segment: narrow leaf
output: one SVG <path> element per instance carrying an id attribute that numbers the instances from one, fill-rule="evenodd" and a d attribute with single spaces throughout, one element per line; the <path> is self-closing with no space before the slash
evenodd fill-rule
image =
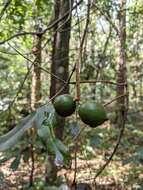
<path id="1" fill-rule="evenodd" d="M 63 141 L 58 140 L 60 139 L 55 139 L 55 143 L 57 147 L 59 150 L 60 152 L 61 150 L 61 152 L 66 154 L 69 150 L 62 142 Z"/>
<path id="2" fill-rule="evenodd" d="M 48 127 L 43 125 L 42 127 L 37 130 L 37 132 L 39 136 L 40 137 L 44 140 L 46 141 L 48 138 L 52 138 L 50 136 L 50 132 Z"/>
<path id="3" fill-rule="evenodd" d="M 28 129 L 32 128 L 34 124 L 35 117 L 35 113 L 32 113 L 32 114 L 23 119 L 21 123 L 19 124 L 9 132 L 6 134 L 0 137 L 0 151 L 4 151 L 16 144 L 16 143 L 21 137 L 25 132 Z"/>
<path id="4" fill-rule="evenodd" d="M 68 124 L 70 125 L 68 126 L 70 130 L 72 136 L 75 137 L 76 137 L 79 132 L 80 127 L 78 123 L 76 122 L 72 122 Z"/>
<path id="5" fill-rule="evenodd" d="M 15 158 L 11 164 L 10 169 L 11 167 L 12 171 L 16 171 L 17 170 L 20 163 L 21 155 L 19 153 L 16 158 Z"/>
<path id="6" fill-rule="evenodd" d="M 0 171 L 0 187 L 4 182 L 4 176 L 3 172 Z"/>
<path id="7" fill-rule="evenodd" d="M 63 165 L 63 156 L 60 152 L 60 151 L 57 150 L 56 152 L 56 156 L 54 162 L 56 166 L 60 166 Z"/>
<path id="8" fill-rule="evenodd" d="M 37 109 L 36 111 L 35 122 L 35 126 L 36 128 L 40 128 L 43 122 L 46 118 L 45 112 L 46 113 L 47 106 L 45 106 L 47 105 L 43 106 Z"/>

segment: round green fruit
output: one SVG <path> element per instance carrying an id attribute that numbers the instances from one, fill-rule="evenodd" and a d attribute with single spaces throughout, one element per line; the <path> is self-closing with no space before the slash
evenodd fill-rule
<path id="1" fill-rule="evenodd" d="M 97 126 L 102 124 L 103 123 L 107 120 L 107 117 L 106 112 L 103 106 L 100 104 L 93 101 L 88 101 L 90 102 L 86 102 L 81 105 L 80 106 L 78 112 L 80 117 L 83 122 L 93 128 L 97 127 Z"/>
<path id="2" fill-rule="evenodd" d="M 65 94 L 61 95 L 55 98 L 55 99 L 53 103 L 54 107 L 56 111 L 60 116 L 65 117 L 69 116 L 75 111 L 76 107 L 76 103 L 73 98 L 73 97 L 68 94 Z"/>

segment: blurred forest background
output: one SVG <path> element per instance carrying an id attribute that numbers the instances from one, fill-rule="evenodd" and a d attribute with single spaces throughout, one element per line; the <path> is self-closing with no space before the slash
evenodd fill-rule
<path id="1" fill-rule="evenodd" d="M 67 185 L 71 188 L 76 184 L 82 183 L 86 186 L 90 185 L 92 189 L 143 190 L 143 103 L 143 0 L 20 0 L 0 0 L 0 20 L 1 24 L 0 31 L 0 189 L 36 189 L 44 190 L 49 189 L 64 189 L 63 184 Z M 94 129 L 84 124 L 80 119 L 76 111 L 72 116 L 65 118 L 57 116 L 51 103 L 57 95 L 68 93 L 72 96 L 80 103 L 90 100 L 94 100 L 101 103 L 105 106 L 109 120 L 102 125 Z"/>

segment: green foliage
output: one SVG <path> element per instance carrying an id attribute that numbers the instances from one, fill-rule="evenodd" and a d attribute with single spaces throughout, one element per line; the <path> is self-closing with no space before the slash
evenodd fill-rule
<path id="1" fill-rule="evenodd" d="M 19 124 L 9 132 L 7 134 L 0 137 L 0 151 L 4 151 L 8 149 L 14 145 L 16 144 L 16 143 L 19 139 L 25 132 L 28 129 L 33 127 L 35 116 L 36 114 L 35 113 L 31 114 L 29 117 L 28 115 L 25 119 L 24 118 L 20 124 Z"/>
<path id="2" fill-rule="evenodd" d="M 139 148 L 132 156 L 125 160 L 123 160 L 123 164 L 127 164 L 132 163 L 139 165 L 137 164 L 142 164 L 143 162 L 143 148 Z"/>
<path id="3" fill-rule="evenodd" d="M 27 130 L 33 127 L 37 128 L 37 133 L 43 143 L 43 148 L 45 148 L 47 152 L 51 153 L 54 155 L 55 159 L 55 164 L 58 166 L 66 164 L 68 164 L 69 151 L 67 147 L 60 140 L 55 137 L 54 131 L 55 125 L 55 121 L 56 117 L 53 115 L 56 114 L 54 109 L 52 105 L 50 103 L 47 107 L 47 105 L 41 107 L 37 109 L 37 111 L 31 114 L 22 120 L 23 121 L 19 124 L 9 132 L 6 134 L 0 137 L 0 151 L 4 151 L 12 147 L 17 144 L 18 140 L 22 137 Z M 16 171 L 19 165 L 23 153 L 23 160 L 28 162 L 30 155 L 29 156 L 29 151 L 26 147 L 22 153 L 15 151 L 13 152 L 15 153 L 10 153 L 10 154 L 6 152 L 6 156 L 0 160 L 0 163 L 3 163 L 12 158 L 15 157 L 10 166 L 13 171 Z M 36 146 L 39 150 L 39 144 L 37 144 L 38 140 L 36 136 L 36 139 L 31 141 L 34 145 L 36 149 Z M 28 146 L 30 139 L 29 140 L 26 146 Z"/>
<path id="4" fill-rule="evenodd" d="M 31 63 L 16 52 L 13 48 L 15 48 L 33 62 L 34 58 L 32 51 L 34 36 L 28 35 L 12 38 L 9 42 L 11 46 L 7 43 L 2 44 L 0 48 L 0 145 L 0 151 L 4 151 L 0 157 L 0 163 L 1 167 L 7 160 L 12 160 L 11 167 L 13 171 L 17 170 L 22 159 L 27 163 L 30 157 L 29 144 L 32 144 L 36 153 L 42 161 L 46 161 L 46 156 L 51 154 L 57 166 L 68 165 L 72 158 L 66 145 L 74 151 L 75 145 L 75 140 L 78 134 L 81 133 L 78 142 L 81 146 L 79 152 L 82 150 L 81 154 L 83 159 L 102 158 L 101 162 L 108 160 L 118 136 L 119 130 L 115 128 L 116 118 L 116 104 L 107 107 L 109 117 L 111 122 L 111 126 L 95 129 L 85 129 L 81 121 L 75 121 L 75 115 L 72 115 L 70 119 L 65 121 L 65 129 L 64 140 L 61 141 L 55 137 L 54 130 L 58 127 L 56 114 L 52 105 L 41 106 L 35 112 L 30 114 L 31 76 L 31 72 L 28 76 L 16 98 L 15 97 L 21 86 Z M 87 30 L 86 41 L 83 51 L 81 69 L 81 80 L 95 80 L 99 81 L 104 80 L 104 83 L 99 82 L 95 83 L 81 83 L 81 101 L 92 99 L 98 102 L 106 103 L 116 96 L 116 85 L 107 84 L 109 80 L 116 82 L 119 54 L 119 38 L 112 24 L 118 27 L 120 12 L 120 7 L 119 2 L 108 0 L 102 0 L 96 2 L 99 9 L 96 9 L 92 4 L 89 26 Z M 143 31 L 141 26 L 143 25 L 143 1 L 127 1 L 127 23 L 126 27 L 127 35 L 126 51 L 128 87 L 129 91 L 129 111 L 125 134 L 120 146 L 119 150 L 113 161 L 113 166 L 117 162 L 122 162 L 124 167 L 129 165 L 130 169 L 127 173 L 123 182 L 132 189 L 141 189 L 142 185 L 138 182 L 140 173 L 142 173 L 143 153 L 142 146 L 143 132 L 142 128 L 143 120 L 142 110 L 143 86 L 143 66 L 142 62 L 143 58 Z M 55 2 L 51 0 L 30 0 L 12 0 L 1 19 L 0 38 L 0 42 L 16 34 L 26 31 L 35 32 L 37 24 L 44 30 L 54 17 L 53 7 Z M 70 61 L 69 70 L 69 74 L 77 60 L 76 54 L 79 47 L 80 39 L 85 26 L 86 8 L 84 2 L 77 11 L 73 12 L 72 17 L 71 39 L 69 57 Z M 42 42 L 42 68 L 49 70 L 51 63 L 51 52 L 52 30 L 43 35 Z M 42 99 L 42 104 L 45 104 L 49 95 L 49 74 L 42 72 L 42 85 L 41 89 Z M 33 138 L 26 136 L 26 131 L 34 127 L 37 131 L 37 136 Z M 108 175 L 117 174 L 118 167 L 112 168 L 108 169 L 102 175 Z M 44 182 L 40 179 L 33 188 L 46 189 Z M 70 85 L 70 91 L 72 95 L 75 93 L 75 86 Z M 4 182 L 4 176 L 0 172 L 0 183 Z M 5 1 L 1 2 L 0 12 L 2 11 Z M 15 103 L 8 109 L 10 104 L 15 99 Z M 75 75 L 71 78 L 75 81 Z M 22 152 L 17 151 L 22 148 Z"/>
<path id="5" fill-rule="evenodd" d="M 93 134 L 90 138 L 90 144 L 92 147 L 101 148 L 101 143 L 102 137 L 98 134 L 94 133 L 96 134 Z"/>
<path id="6" fill-rule="evenodd" d="M 72 136 L 74 138 L 77 136 L 80 130 L 80 126 L 78 122 L 74 121 L 70 122 L 67 122 L 65 126 L 67 133 L 69 133 L 69 136 Z"/>
<path id="7" fill-rule="evenodd" d="M 54 153 L 55 157 L 55 164 L 58 165 L 62 165 L 64 164 L 64 160 L 67 160 L 63 158 L 68 155 L 68 148 L 61 142 L 63 141 L 61 141 L 55 137 L 53 130 L 53 126 L 48 127 L 50 126 L 43 125 L 42 127 L 38 129 L 38 132 L 37 130 L 39 136 L 42 140 L 46 146 L 48 152 Z"/>
<path id="8" fill-rule="evenodd" d="M 11 167 L 12 171 L 16 171 L 17 170 L 20 163 L 21 158 L 21 154 L 19 153 L 18 153 L 13 161 L 10 166 L 10 169 Z"/>
<path id="9" fill-rule="evenodd" d="M 4 175 L 1 171 L 0 173 L 0 184 L 1 186 L 4 182 Z"/>

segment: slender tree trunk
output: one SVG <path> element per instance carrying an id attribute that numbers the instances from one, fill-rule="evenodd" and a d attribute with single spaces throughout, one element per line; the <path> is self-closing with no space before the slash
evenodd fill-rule
<path id="1" fill-rule="evenodd" d="M 32 67 L 32 79 L 31 96 L 31 108 L 33 111 L 37 108 L 39 101 L 41 98 L 41 92 L 40 94 L 41 88 L 41 72 L 40 68 L 41 64 L 41 40 L 42 36 L 40 35 L 36 35 L 38 36 L 35 36 L 33 44 L 33 48 L 32 51 L 35 57 L 34 63 Z M 38 27 L 38 31 L 40 30 Z"/>
<path id="2" fill-rule="evenodd" d="M 118 66 L 117 81 L 117 83 L 127 83 L 127 78 L 126 73 L 127 75 L 126 60 L 126 0 L 120 0 L 120 8 L 121 6 L 119 21 L 119 31 L 120 37 L 119 35 L 120 42 L 119 40 L 120 46 L 120 54 Z M 122 124 L 123 119 L 124 121 L 124 114 L 123 114 L 127 108 L 127 100 L 126 96 L 122 96 L 124 97 L 117 99 L 117 109 L 118 107 L 117 116 L 117 125 L 119 128 Z M 127 86 L 126 84 L 122 86 L 117 86 L 117 96 L 120 96 L 127 93 Z"/>
<path id="3" fill-rule="evenodd" d="M 57 34 L 58 25 L 57 23 L 54 27 L 54 33 L 53 40 L 52 55 L 52 59 L 51 72 L 55 74 L 56 74 L 56 62 L 54 56 L 55 58 L 56 50 Z M 55 0 L 54 9 L 54 20 L 57 20 L 58 19 L 60 14 L 60 10 L 61 0 Z M 55 77 L 51 76 L 51 80 L 50 93 L 50 98 L 55 95 L 56 91 L 56 82 L 57 82 Z"/>
<path id="4" fill-rule="evenodd" d="M 31 110 L 34 111 L 35 111 L 38 105 L 39 101 L 41 98 L 41 93 L 40 95 L 41 87 L 41 72 L 40 68 L 41 64 L 41 40 L 42 36 L 40 35 L 38 35 L 34 37 L 33 47 L 32 51 L 35 57 L 34 64 L 33 62 L 32 69 L 32 78 L 31 95 Z M 34 173 L 35 167 L 34 150 L 33 143 L 31 143 L 30 146 L 31 165 L 30 180 L 30 186 L 32 186 L 34 182 Z M 35 130 L 33 129 L 32 128 L 29 132 L 30 138 L 33 138 L 35 134 Z M 41 30 L 39 29 L 39 27 L 37 31 Z"/>
<path id="5" fill-rule="evenodd" d="M 61 17 L 68 11 L 69 11 L 69 15 L 55 26 L 54 28 L 53 45 L 52 59 L 51 72 L 53 73 L 59 78 L 65 81 L 68 79 L 69 73 L 69 50 L 70 30 L 71 24 L 70 11 L 71 5 L 69 0 L 55 0 L 55 5 L 54 9 L 55 13 L 55 20 Z M 47 166 L 46 171 L 45 178 L 47 183 L 51 183 L 55 182 L 57 175 L 57 168 L 54 163 L 53 159 L 49 156 L 49 161 L 51 166 L 50 170 L 50 172 L 48 167 Z M 63 87 L 64 83 L 51 75 L 50 98 L 51 97 L 53 96 Z M 59 116 L 58 119 L 58 127 L 55 132 L 57 138 L 62 139 L 63 135 L 65 120 L 65 119 Z M 69 87 L 67 86 L 60 94 L 68 93 L 69 91 Z"/>
<path id="6" fill-rule="evenodd" d="M 57 0 L 55 3 L 55 19 L 59 18 L 63 15 L 68 11 L 69 11 L 69 15 L 59 23 L 58 24 L 54 29 L 54 38 L 53 45 L 52 60 L 51 71 L 59 78 L 65 81 L 68 79 L 69 73 L 69 48 L 70 32 L 71 22 L 70 13 L 70 9 L 72 5 L 72 1 L 62 0 L 61 1 Z M 54 96 L 63 86 L 63 82 L 59 80 L 52 76 L 51 77 L 51 82 L 50 93 L 50 97 Z M 59 126 L 56 131 L 56 136 L 62 140 L 64 128 L 64 119 L 59 117 Z M 61 93 L 61 94 L 68 93 L 69 91 L 69 87 L 67 84 L 67 86 Z"/>

